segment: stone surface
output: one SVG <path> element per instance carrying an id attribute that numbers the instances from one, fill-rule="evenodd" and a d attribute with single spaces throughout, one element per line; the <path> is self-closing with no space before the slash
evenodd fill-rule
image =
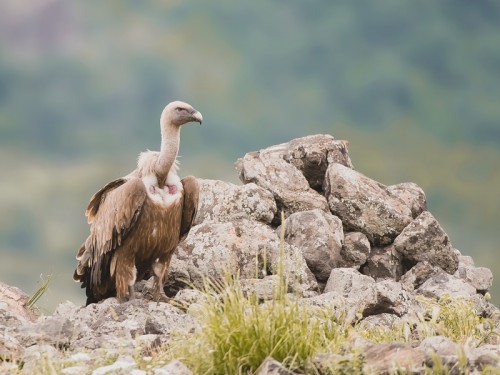
<path id="1" fill-rule="evenodd" d="M 226 222 L 244 218 L 267 223 L 271 223 L 276 213 L 277 209 L 273 196 L 270 192 L 252 183 L 240 186 L 217 180 L 198 179 L 200 190 L 198 209 L 193 225 L 195 225 L 205 222 Z"/>
<path id="2" fill-rule="evenodd" d="M 285 225 L 284 239 L 288 244 L 300 249 L 306 261 L 307 265 L 318 281 L 325 282 L 328 280 L 332 269 L 338 265 L 340 260 L 340 254 L 343 244 L 344 237 L 342 223 L 339 218 L 323 211 L 316 209 L 317 210 L 306 211 L 295 213 L 286 218 Z M 281 231 L 281 226 L 275 231 L 279 237 Z"/>
<path id="3" fill-rule="evenodd" d="M 374 284 L 368 289 L 370 292 L 363 301 L 364 306 L 363 311 L 363 317 L 385 313 L 393 314 L 400 316 L 407 314 L 415 303 L 414 296 L 402 286 L 402 284 L 392 280 L 384 280 Z"/>
<path id="4" fill-rule="evenodd" d="M 332 136 L 319 134 L 295 139 L 283 145 L 277 147 L 284 146 L 285 151 L 277 151 L 283 154 L 283 158 L 302 172 L 312 188 L 318 191 L 321 191 L 327 167 L 331 163 L 339 163 L 349 168 L 353 168 L 348 152 L 348 142 L 341 140 L 335 140 Z"/>
<path id="5" fill-rule="evenodd" d="M 369 256 L 364 266 L 362 266 L 361 271 L 364 274 L 373 277 L 376 281 L 389 278 L 396 280 L 399 280 L 403 274 L 402 258 L 398 252 L 396 252 L 393 246 L 390 245 L 385 247 L 378 247 L 372 248 Z"/>
<path id="6" fill-rule="evenodd" d="M 382 313 L 380 314 L 368 316 L 363 319 L 361 323 L 363 327 L 371 328 L 378 327 L 382 327 L 386 328 L 390 330 L 395 324 L 399 324 L 402 322 L 401 318 L 394 314 L 386 313 Z"/>
<path id="7" fill-rule="evenodd" d="M 439 272 L 427 280 L 417 289 L 418 293 L 430 298 L 439 298 L 445 294 L 455 297 L 461 296 L 462 297 L 473 297 L 476 293 L 476 289 L 463 280 L 444 272 Z"/>
<path id="8" fill-rule="evenodd" d="M 9 312 L 18 319 L 33 320 L 35 319 L 35 315 L 32 311 L 27 308 L 27 306 L 29 299 L 29 295 L 28 295 L 17 287 L 10 286 L 0 281 L 0 309 L 2 309 Z"/>
<path id="9" fill-rule="evenodd" d="M 192 373 L 187 366 L 182 363 L 181 361 L 177 360 L 173 360 L 164 366 L 160 368 L 154 370 L 153 373 L 155 375 L 192 375 Z"/>
<path id="10" fill-rule="evenodd" d="M 494 369 L 500 368 L 500 345 L 491 345 L 487 344 L 477 348 L 473 350 L 470 356 L 470 361 L 472 365 L 476 370 L 481 371 L 482 367 L 490 366 Z"/>
<path id="11" fill-rule="evenodd" d="M 419 347 L 426 355 L 426 365 L 432 368 L 435 364 L 434 359 L 436 355 L 440 358 L 441 364 L 448 366 L 450 368 L 456 367 L 458 362 L 459 346 L 451 340 L 445 337 L 441 336 L 434 336 L 425 338 L 420 344 Z"/>
<path id="12" fill-rule="evenodd" d="M 426 211 L 421 214 L 408 225 L 394 241 L 394 246 L 397 252 L 401 254 L 406 262 L 413 265 L 421 261 L 427 261 L 431 264 L 439 267 L 452 275 L 458 268 L 458 256 L 453 250 L 448 237 L 437 221 L 430 212 Z"/>
<path id="13" fill-rule="evenodd" d="M 241 159 L 236 162 L 236 167 L 238 171 L 240 179 L 243 183 L 254 183 L 272 193 L 277 204 L 278 212 L 283 211 L 287 217 L 296 212 L 318 209 L 328 212 L 328 205 L 325 198 L 316 191 L 312 189 L 303 173 L 293 165 L 284 160 L 284 156 L 286 153 L 286 145 L 279 145 L 261 151 L 248 153 Z M 279 222 L 278 216 L 275 220 Z"/>
<path id="14" fill-rule="evenodd" d="M 369 287 L 375 283 L 374 279 L 368 276 L 363 275 L 357 270 L 350 268 L 336 268 L 338 269 L 333 269 L 324 290 L 324 293 L 335 292 L 346 298 L 358 298 L 362 299 L 364 294 L 368 291 Z"/>
<path id="15" fill-rule="evenodd" d="M 280 280 L 278 275 L 272 275 L 264 277 L 263 279 L 244 279 L 240 281 L 242 290 L 247 296 L 251 295 L 255 295 L 259 301 L 266 301 L 274 299 L 280 285 Z M 289 289 L 288 292 L 292 292 Z"/>
<path id="16" fill-rule="evenodd" d="M 341 250 L 341 257 L 339 267 L 350 267 L 358 269 L 366 262 L 370 253 L 371 249 L 367 236 L 360 232 L 349 232 L 344 234 L 344 244 Z"/>
<path id="17" fill-rule="evenodd" d="M 324 189 L 331 212 L 342 220 L 345 228 L 352 231 L 359 231 L 365 234 L 371 243 L 377 245 L 385 245 L 391 243 L 412 220 L 412 214 L 410 208 L 400 199 L 389 191 L 387 187 L 365 176 L 358 172 L 337 163 L 333 163 L 328 166 L 325 178 Z"/>
<path id="18" fill-rule="evenodd" d="M 297 373 L 295 373 L 287 369 L 279 362 L 270 357 L 268 357 L 261 365 L 257 370 L 254 375 L 293 375 Z"/>
<path id="19" fill-rule="evenodd" d="M 467 265 L 459 264 L 458 270 L 456 271 L 455 276 L 459 277 L 471 285 L 479 292 L 484 293 L 489 290 L 492 285 L 493 281 L 493 275 L 490 269 L 483 267 L 476 267 L 472 265 Z"/>
<path id="20" fill-rule="evenodd" d="M 422 261 L 413 266 L 409 271 L 405 273 L 401 279 L 401 282 L 407 285 L 411 285 L 416 289 L 420 287 L 424 282 L 433 276 L 437 274 L 442 272 L 441 268 L 432 265 L 426 261 Z"/>
<path id="21" fill-rule="evenodd" d="M 388 343 L 374 344 L 365 351 L 365 363 L 363 369 L 364 373 L 388 374 L 395 373 L 401 369 L 418 373 L 423 370 L 425 358 L 425 354 L 420 350 L 409 345 L 395 342 L 390 342 Z"/>
<path id="22" fill-rule="evenodd" d="M 424 191 L 416 184 L 411 182 L 407 182 L 389 186 L 387 188 L 389 192 L 398 197 L 409 207 L 412 213 L 412 217 L 415 218 L 423 212 L 427 210 L 426 197 Z"/>
<path id="23" fill-rule="evenodd" d="M 272 228 L 263 224 L 245 219 L 241 219 L 232 222 L 224 223 L 206 223 L 193 227 L 186 238 L 179 245 L 172 259 L 167 289 L 176 283 L 178 278 L 184 278 L 186 283 L 191 283 L 199 288 L 203 287 L 205 279 L 223 280 L 227 274 L 239 274 L 242 279 L 249 278 L 259 278 L 272 274 L 277 274 L 280 257 L 280 242 L 278 236 Z M 308 268 L 300 250 L 285 243 L 283 265 L 292 290 L 306 295 L 317 292 L 318 286 L 314 276 Z"/>

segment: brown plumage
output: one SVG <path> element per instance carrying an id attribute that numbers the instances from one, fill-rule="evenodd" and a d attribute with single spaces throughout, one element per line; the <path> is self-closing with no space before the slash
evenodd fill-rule
<path id="1" fill-rule="evenodd" d="M 171 257 L 181 237 L 189 231 L 196 212 L 198 200 L 199 187 L 195 178 L 190 176 L 180 180 L 178 176 L 176 159 L 179 146 L 180 127 L 187 122 L 202 122 L 202 115 L 188 104 L 181 102 L 173 102 L 165 107 L 160 120 L 162 140 L 160 152 L 147 151 L 140 154 L 137 168 L 128 175 L 108 183 L 92 197 L 86 211 L 86 215 L 91 226 L 89 236 L 77 253 L 78 264 L 74 273 L 74 280 L 81 283 L 87 294 L 87 305 L 115 295 L 121 301 L 125 300 L 128 290 L 130 299 L 134 298 L 134 283 L 150 274 L 154 276 L 154 285 L 153 298 L 160 300 L 168 300 L 162 289 L 167 275 Z"/>

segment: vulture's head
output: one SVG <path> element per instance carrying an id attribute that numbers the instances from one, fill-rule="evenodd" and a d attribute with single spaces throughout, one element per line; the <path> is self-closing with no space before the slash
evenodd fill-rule
<path id="1" fill-rule="evenodd" d="M 191 122 L 197 122 L 201 124 L 203 119 L 202 115 L 199 111 L 195 110 L 192 106 L 186 103 L 179 101 L 175 101 L 168 104 L 163 111 L 161 117 L 160 122 L 161 126 L 175 126 L 179 127 L 184 124 Z"/>

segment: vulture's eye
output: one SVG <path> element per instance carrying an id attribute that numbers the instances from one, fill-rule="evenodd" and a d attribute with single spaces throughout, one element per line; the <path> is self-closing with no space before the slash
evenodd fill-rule
<path id="1" fill-rule="evenodd" d="M 184 109 L 180 107 L 177 107 L 176 110 L 178 112 L 182 112 Z"/>

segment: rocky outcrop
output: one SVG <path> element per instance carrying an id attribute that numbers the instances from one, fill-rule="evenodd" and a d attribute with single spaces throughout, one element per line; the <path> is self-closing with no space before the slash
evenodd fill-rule
<path id="1" fill-rule="evenodd" d="M 200 200 L 193 226 L 174 254 L 165 290 L 174 300 L 172 304 L 152 302 L 141 298 L 120 304 L 113 298 L 86 307 L 76 306 L 70 302 L 62 303 L 52 316 L 35 317 L 26 307 L 27 296 L 16 289 L 0 284 L 0 373 L 22 363 L 25 373 L 34 373 L 34 363 L 44 358 L 61 363 L 65 374 L 89 373 L 190 374 L 190 370 L 179 361 L 173 361 L 146 371 L 139 369 L 138 352 L 146 358 L 175 334 L 187 335 L 199 329 L 196 317 L 205 313 L 201 306 L 207 297 L 202 291 L 207 282 L 216 283 L 238 275 L 243 293 L 254 296 L 263 303 L 273 299 L 285 278 L 288 290 L 300 303 L 329 311 L 333 308 L 345 321 L 364 327 L 376 327 L 386 333 L 400 325 L 410 331 L 422 319 L 430 319 L 421 302 L 422 295 L 434 301 L 452 296 L 465 298 L 473 302 L 478 316 L 490 317 L 497 323 L 498 309 L 487 301 L 487 292 L 492 284 L 492 273 L 487 268 L 475 266 L 473 260 L 454 249 L 447 235 L 432 214 L 427 210 L 425 193 L 416 184 L 407 182 L 388 187 L 354 170 L 348 151 L 348 143 L 326 135 L 313 135 L 247 154 L 235 163 L 243 185 L 239 186 L 221 181 L 200 180 Z M 393 342 L 377 343 L 358 336 L 356 343 L 360 348 L 363 372 L 394 373 L 404 368 L 418 373 L 434 366 L 436 358 L 451 366 L 457 365 L 459 344 L 441 336 L 424 338 L 409 334 L 408 341 L 413 340 L 413 345 Z M 500 366 L 500 346 L 485 339 L 477 348 L 469 349 L 467 367 L 471 371 L 480 370 L 484 365 Z M 315 357 L 312 362 L 321 373 L 355 359 L 352 354 L 326 353 Z M 269 357 L 258 370 L 258 374 L 291 373 L 283 365 Z M 103 349 L 112 360 L 100 364 L 92 354 Z M 147 294 L 150 280 L 136 283 L 137 295 Z"/>

